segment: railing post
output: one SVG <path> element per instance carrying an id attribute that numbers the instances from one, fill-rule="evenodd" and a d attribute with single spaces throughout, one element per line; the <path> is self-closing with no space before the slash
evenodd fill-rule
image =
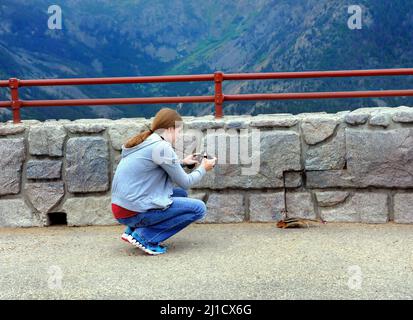
<path id="1" fill-rule="evenodd" d="M 10 78 L 9 81 L 9 87 L 11 91 L 11 97 L 13 117 L 13 123 L 20 123 L 21 119 L 20 110 L 22 102 L 19 98 L 19 91 L 18 93 L 19 85 L 19 79 L 15 78 Z"/>
<path id="2" fill-rule="evenodd" d="M 222 104 L 223 106 L 224 96 L 222 90 L 223 75 L 224 75 L 222 71 L 217 71 L 214 73 L 215 91 L 215 118 L 222 118 L 223 116 L 223 109 Z"/>

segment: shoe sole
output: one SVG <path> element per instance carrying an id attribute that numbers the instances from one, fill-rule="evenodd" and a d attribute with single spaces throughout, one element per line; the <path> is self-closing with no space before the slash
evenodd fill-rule
<path id="1" fill-rule="evenodd" d="M 156 252 L 151 250 L 147 248 L 135 239 L 132 236 L 125 233 L 121 235 L 121 238 L 122 240 L 131 244 L 135 246 L 140 249 L 146 253 L 150 255 L 158 255 L 166 253 L 164 252 Z"/>
<path id="2" fill-rule="evenodd" d="M 130 243 L 128 239 L 129 234 L 125 233 L 123 233 L 121 237 L 122 240 L 126 242 Z"/>

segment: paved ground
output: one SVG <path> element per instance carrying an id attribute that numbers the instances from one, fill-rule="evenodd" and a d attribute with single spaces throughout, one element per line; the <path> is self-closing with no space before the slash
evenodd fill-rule
<path id="1" fill-rule="evenodd" d="M 283 230 L 275 228 L 274 224 L 244 224 L 222 225 L 193 225 L 166 242 L 171 246 L 167 255 L 152 257 L 119 240 L 122 227 L 95 227 L 77 228 L 59 227 L 20 229 L 0 229 L 0 299 L 25 298 L 33 299 L 52 298 L 76 299 L 80 298 L 131 299 L 348 299 L 396 299 L 413 299 L 413 225 L 394 225 L 328 224 L 300 230 Z"/>

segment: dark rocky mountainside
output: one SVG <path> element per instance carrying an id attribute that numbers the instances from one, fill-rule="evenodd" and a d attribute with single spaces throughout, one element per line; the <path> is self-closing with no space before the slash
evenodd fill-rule
<path id="1" fill-rule="evenodd" d="M 201 1 L 171 0 L 137 1 L 83 0 L 53 1 L 62 8 L 63 30 L 49 30 L 47 26 L 49 1 L 43 0 L 24 1 L 16 0 L 12 2 L 0 1 L 0 80 L 11 77 L 28 78 L 53 78 L 208 73 L 220 70 L 227 72 L 254 72 L 413 67 L 413 3 L 400 0 L 359 0 L 363 10 L 362 30 L 348 29 L 348 2 L 338 0 L 281 0 Z M 22 99 L 58 99 L 96 97 L 125 97 L 181 95 L 204 95 L 212 92 L 212 83 L 183 84 L 69 87 L 22 88 Z M 236 82 L 226 83 L 223 90 L 227 93 L 241 93 L 385 89 L 405 89 L 413 87 L 412 77 L 389 77 L 385 78 L 366 78 Z M 335 111 L 366 106 L 379 106 L 412 105 L 412 98 L 348 99 L 303 101 L 253 102 L 225 105 L 225 113 L 252 113 L 320 111 Z M 97 107 L 32 108 L 23 111 L 23 118 L 47 119 L 52 118 L 114 118 L 152 115 L 159 106 L 108 106 Z M 213 105 L 188 104 L 177 106 L 183 114 L 198 115 L 212 113 Z M 0 89 L 0 100 L 9 99 L 8 89 Z M 0 120 L 10 119 L 10 112 L 3 109 L 0 114 Z"/>

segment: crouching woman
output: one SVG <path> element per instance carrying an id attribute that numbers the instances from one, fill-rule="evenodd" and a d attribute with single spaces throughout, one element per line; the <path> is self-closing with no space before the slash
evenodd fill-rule
<path id="1" fill-rule="evenodd" d="M 206 213 L 206 205 L 200 200 L 188 198 L 185 190 L 201 180 L 207 171 L 211 170 L 215 165 L 217 159 L 205 159 L 199 164 L 191 155 L 180 161 L 173 148 L 181 127 L 177 125 L 182 122 L 181 116 L 174 110 L 167 108 L 162 108 L 156 115 L 149 130 L 143 132 L 129 139 L 122 147 L 121 159 L 117 167 L 112 184 L 112 210 L 115 217 L 120 223 L 127 226 L 123 234 L 122 239 L 133 244 L 148 254 L 155 255 L 165 253 L 167 248 L 160 243 L 169 238 L 193 222 L 204 217 Z M 188 174 L 182 169 L 182 165 L 198 164 L 197 168 Z M 181 188 L 174 188 L 173 183 L 177 184 Z"/>

